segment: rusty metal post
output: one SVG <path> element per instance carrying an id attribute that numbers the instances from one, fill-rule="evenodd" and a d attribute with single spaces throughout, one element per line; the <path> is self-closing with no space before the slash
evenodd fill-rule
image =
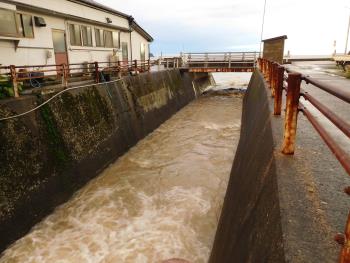
<path id="1" fill-rule="evenodd" d="M 272 89 L 272 85 L 273 71 L 272 73 L 273 68 L 272 61 L 269 61 L 269 68 L 268 77 L 269 75 L 268 80 L 270 89 Z"/>
<path id="2" fill-rule="evenodd" d="M 66 64 L 62 64 L 61 66 L 62 70 L 62 86 L 66 88 L 68 87 L 68 75 L 67 68 Z"/>
<path id="3" fill-rule="evenodd" d="M 262 59 L 262 71 L 263 75 L 265 75 L 266 69 L 266 64 L 265 59 Z"/>
<path id="4" fill-rule="evenodd" d="M 99 67 L 99 66 L 98 62 L 94 62 L 94 68 L 95 78 L 95 82 L 98 83 L 100 82 Z"/>
<path id="5" fill-rule="evenodd" d="M 266 68 L 265 72 L 266 70 L 265 76 L 267 83 L 269 80 L 269 62 L 270 61 L 266 60 Z"/>
<path id="6" fill-rule="evenodd" d="M 276 72 L 277 74 L 276 69 L 277 63 L 273 62 L 271 64 L 271 84 L 270 82 L 271 90 L 271 96 L 274 97 L 275 95 L 276 78 Z"/>
<path id="7" fill-rule="evenodd" d="M 266 79 L 268 83 L 269 79 L 269 73 L 270 67 L 269 62 L 270 61 L 266 60 Z"/>
<path id="8" fill-rule="evenodd" d="M 275 92 L 274 101 L 274 115 L 281 115 L 282 101 L 283 86 L 284 76 L 284 67 L 277 65 L 276 80 Z"/>
<path id="9" fill-rule="evenodd" d="M 20 97 L 19 96 L 18 86 L 17 75 L 16 69 L 15 65 L 11 65 L 10 68 L 10 74 L 13 90 L 15 99 L 16 98 Z"/>
<path id="10" fill-rule="evenodd" d="M 294 154 L 295 148 L 295 143 L 297 124 L 298 110 L 300 94 L 301 77 L 301 73 L 288 73 L 288 87 L 287 94 L 286 111 L 285 118 L 284 137 L 282 149 L 282 153 L 287 154 L 285 155 L 290 155 Z"/>
<path id="11" fill-rule="evenodd" d="M 336 240 L 342 247 L 339 258 L 339 263 L 350 263 L 350 214 L 349 212 L 345 230 L 345 234 L 337 234 L 335 238 L 335 242 Z"/>
<path id="12" fill-rule="evenodd" d="M 117 72 L 117 77 L 120 79 L 122 76 L 122 68 L 121 61 L 118 60 L 118 64 L 117 69 L 118 67 Z"/>

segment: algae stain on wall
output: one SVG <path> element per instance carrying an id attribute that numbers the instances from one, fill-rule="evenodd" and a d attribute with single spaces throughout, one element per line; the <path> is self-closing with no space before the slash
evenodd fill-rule
<path id="1" fill-rule="evenodd" d="M 40 110 L 43 122 L 43 125 L 47 139 L 49 147 L 48 151 L 52 154 L 54 166 L 58 171 L 62 171 L 67 166 L 71 159 L 70 155 L 64 143 L 64 141 L 59 131 L 58 132 L 57 124 L 55 120 L 54 116 L 49 106 L 45 104 Z"/>
<path id="2" fill-rule="evenodd" d="M 159 109 L 167 104 L 169 100 L 173 99 L 173 95 L 169 88 L 163 88 L 159 90 L 158 90 L 146 95 L 139 98 L 138 101 L 139 105 L 141 105 L 144 111 L 147 112 L 155 109 Z"/>
<path id="3" fill-rule="evenodd" d="M 83 92 L 76 94 L 66 93 L 62 95 L 61 99 L 54 102 L 50 105 L 59 130 L 60 130 L 63 140 L 67 146 L 73 160 L 78 161 L 82 159 L 88 155 L 93 154 L 96 148 L 99 144 L 107 139 L 113 134 L 113 130 L 117 129 L 114 119 L 118 116 L 114 116 L 111 107 L 105 98 L 100 94 L 96 88 L 89 88 Z"/>
<path id="4" fill-rule="evenodd" d="M 40 175 L 40 172 L 44 165 L 41 159 L 42 150 L 41 147 L 41 143 L 23 123 L 20 118 L 3 122 L 0 123 L 0 158 L 1 162 L 0 169 L 0 219 L 6 214 L 12 214 L 14 209 L 14 203 L 27 193 L 36 188 L 43 179 Z M 0 106 L 0 116 L 7 116 L 14 115 L 12 111 L 4 106 Z"/>

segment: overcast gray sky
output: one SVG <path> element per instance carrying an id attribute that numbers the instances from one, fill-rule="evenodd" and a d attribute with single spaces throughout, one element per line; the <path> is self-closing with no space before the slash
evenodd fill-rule
<path id="1" fill-rule="evenodd" d="M 251 51 L 259 49 L 262 17 L 264 0 L 146 0 L 96 0 L 101 3 L 133 16 L 143 28 L 151 34 L 155 40 L 151 47 L 153 53 L 176 54 L 182 51 L 192 52 L 211 51 Z M 289 49 L 292 54 L 296 55 L 303 54 L 330 54 L 334 51 L 333 42 L 337 40 L 337 52 L 344 52 L 346 35 L 350 11 L 350 0 L 267 0 L 266 18 L 264 34 L 264 38 L 268 38 L 288 34 L 286 53 Z"/>

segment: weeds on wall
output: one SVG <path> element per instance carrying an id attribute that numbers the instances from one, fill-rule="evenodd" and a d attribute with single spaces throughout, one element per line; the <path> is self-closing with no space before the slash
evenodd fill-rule
<path id="1" fill-rule="evenodd" d="M 6 98 L 9 97 L 14 97 L 14 93 L 13 86 L 9 78 L 9 77 L 0 75 L 0 99 Z M 22 90 L 22 86 L 24 86 L 20 83 L 18 83 L 18 89 L 20 93 Z"/>

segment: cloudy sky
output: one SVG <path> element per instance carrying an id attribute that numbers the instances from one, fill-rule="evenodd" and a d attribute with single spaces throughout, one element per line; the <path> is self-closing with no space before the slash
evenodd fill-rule
<path id="1" fill-rule="evenodd" d="M 264 0 L 139 0 L 96 0 L 101 3 L 133 16 L 143 28 L 151 34 L 155 40 L 151 47 L 153 54 L 176 54 L 182 51 L 190 52 L 215 51 L 251 51 L 259 49 Z M 346 35 L 350 12 L 350 0 L 267 0 L 265 27 L 263 37 L 268 38 L 283 35 L 288 35 L 286 51 L 290 50 L 291 55 L 314 54 L 331 54 L 334 50 L 333 43 L 336 39 L 337 52 L 344 52 Z"/>

